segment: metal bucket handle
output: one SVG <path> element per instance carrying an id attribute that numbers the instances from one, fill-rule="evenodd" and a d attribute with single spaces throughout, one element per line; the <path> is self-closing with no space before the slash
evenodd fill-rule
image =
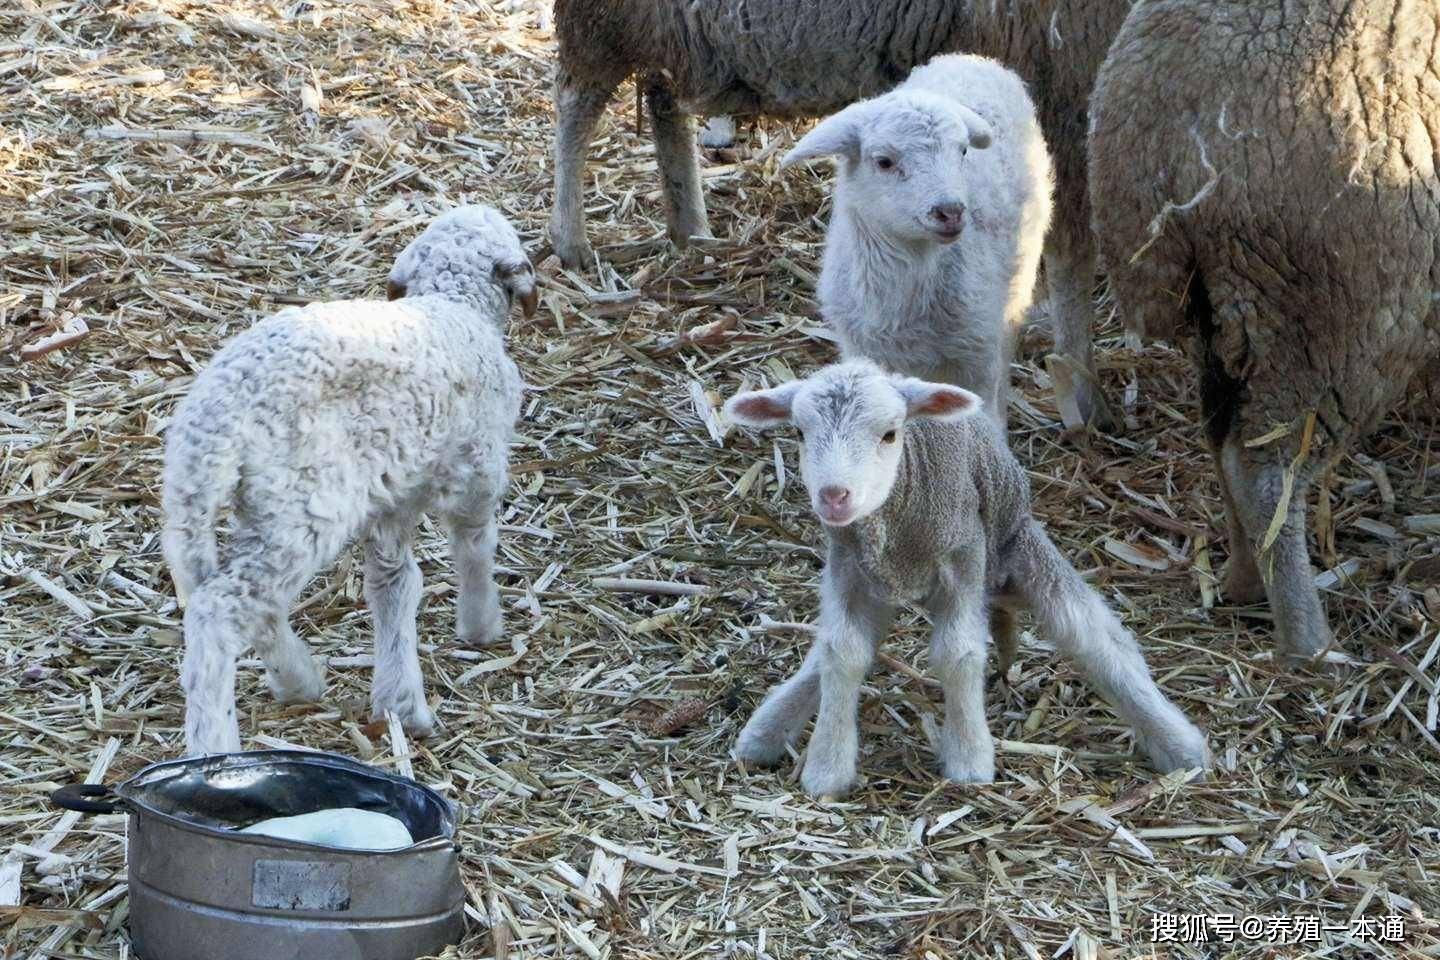
<path id="1" fill-rule="evenodd" d="M 51 794 L 52 803 L 67 810 L 95 814 L 111 814 L 121 809 L 123 802 L 117 799 L 115 794 L 111 786 L 105 784 L 80 783 L 64 785 Z"/>

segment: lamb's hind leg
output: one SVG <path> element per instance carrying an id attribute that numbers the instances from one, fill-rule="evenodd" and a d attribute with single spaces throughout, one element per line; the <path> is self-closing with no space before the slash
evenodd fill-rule
<path id="1" fill-rule="evenodd" d="M 420 737 L 429 736 L 433 731 L 434 722 L 426 701 L 418 654 L 417 615 L 421 590 L 421 574 L 410 547 L 418 517 L 389 517 L 376 524 L 367 541 L 364 574 L 365 596 L 374 618 L 376 647 L 371 697 L 373 719 L 382 719 L 388 709 L 395 711 L 407 733 Z"/>
<path id="2" fill-rule="evenodd" d="M 241 747 L 235 700 L 236 658 L 250 646 L 258 627 L 256 613 L 249 601 L 248 587 L 226 574 L 218 574 L 198 586 L 189 594 L 183 622 L 185 653 L 181 671 L 181 684 L 185 694 L 185 741 L 187 754 L 198 754 L 239 751 Z"/>
<path id="3" fill-rule="evenodd" d="M 796 673 L 770 691 L 745 725 L 735 743 L 732 754 L 738 759 L 763 765 L 774 764 L 783 759 L 789 747 L 798 742 L 805 725 L 814 714 L 819 703 L 822 646 L 817 640 L 811 647 Z"/>
<path id="4" fill-rule="evenodd" d="M 1282 497 L 1284 469 L 1275 463 L 1267 464 L 1241 447 L 1237 437 L 1226 437 L 1221 450 L 1219 465 L 1225 476 L 1273 611 L 1277 645 L 1282 652 L 1298 658 L 1312 658 L 1327 648 L 1333 639 L 1310 565 L 1306 535 L 1306 481 L 1295 480 L 1283 525 L 1269 550 L 1260 550 Z"/>
<path id="5" fill-rule="evenodd" d="M 680 247 L 691 237 L 711 237 L 701 186 L 698 155 L 693 119 L 681 109 L 668 82 L 660 75 L 650 75 L 645 82 L 645 96 L 652 124 L 657 161 L 667 205 L 667 224 L 669 237 Z"/>
<path id="6" fill-rule="evenodd" d="M 1073 660 L 1097 689 L 1134 728 L 1138 743 L 1159 772 L 1209 766 L 1210 756 L 1205 737 L 1156 686 L 1134 637 L 1032 520 L 1016 537 L 1004 560 L 1009 581 L 1033 610 L 1040 625 L 1061 650 Z"/>
<path id="7" fill-rule="evenodd" d="M 265 681 L 273 696 L 281 703 L 304 703 L 318 701 L 324 693 L 324 679 L 307 646 L 290 628 L 289 612 L 295 597 L 317 572 L 317 558 L 272 535 L 276 532 L 294 529 L 290 523 L 268 521 L 259 532 L 242 518 L 236 533 L 231 567 L 237 578 L 245 583 L 259 629 L 254 632 L 254 649 L 265 664 Z"/>
<path id="8" fill-rule="evenodd" d="M 584 203 L 585 165 L 595 127 L 614 91 L 614 86 L 586 84 L 565 75 L 563 70 L 555 85 L 555 98 L 557 117 L 555 148 L 555 193 L 550 225 L 550 238 L 556 253 L 565 265 L 574 268 L 587 266 L 591 262 L 592 252 L 586 236 Z"/>
<path id="9" fill-rule="evenodd" d="M 452 516 L 449 521 L 451 552 L 457 573 L 456 626 L 460 642 L 466 646 L 485 647 L 494 644 L 500 639 L 502 627 L 501 605 L 493 574 L 497 537 L 493 502 L 487 499 L 468 514 Z"/>

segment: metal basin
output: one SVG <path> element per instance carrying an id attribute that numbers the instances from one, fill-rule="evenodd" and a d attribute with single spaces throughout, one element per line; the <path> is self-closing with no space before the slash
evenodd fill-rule
<path id="1" fill-rule="evenodd" d="M 56 792 L 57 804 L 94 813 L 123 810 L 130 815 L 127 858 L 131 939 L 141 960 L 408 960 L 438 953 L 463 934 L 464 889 L 459 876 L 453 805 L 429 788 L 337 755 L 296 751 L 262 751 L 208 756 L 151 765 L 119 786 L 73 785 Z M 354 851 L 234 831 L 264 818 L 296 815 L 332 807 L 354 807 L 386 813 L 404 821 L 416 843 L 394 851 Z"/>

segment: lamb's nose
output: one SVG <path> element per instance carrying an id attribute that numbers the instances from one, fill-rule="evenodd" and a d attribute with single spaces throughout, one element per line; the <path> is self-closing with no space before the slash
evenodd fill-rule
<path id="1" fill-rule="evenodd" d="M 929 217 L 940 226 L 953 227 L 960 225 L 965 209 L 963 204 L 956 202 L 936 203 L 929 211 Z"/>
<path id="2" fill-rule="evenodd" d="M 842 507 L 847 503 L 850 497 L 850 490 L 842 486 L 825 486 L 820 489 L 819 497 L 823 505 L 832 509 Z"/>

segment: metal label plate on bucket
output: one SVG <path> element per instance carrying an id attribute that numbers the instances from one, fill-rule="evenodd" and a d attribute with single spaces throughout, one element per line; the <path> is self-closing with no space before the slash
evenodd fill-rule
<path id="1" fill-rule="evenodd" d="M 268 860 L 260 859 L 254 862 L 252 889 L 252 903 L 255 907 L 302 911 L 347 911 L 350 907 L 350 864 L 320 861 Z"/>

